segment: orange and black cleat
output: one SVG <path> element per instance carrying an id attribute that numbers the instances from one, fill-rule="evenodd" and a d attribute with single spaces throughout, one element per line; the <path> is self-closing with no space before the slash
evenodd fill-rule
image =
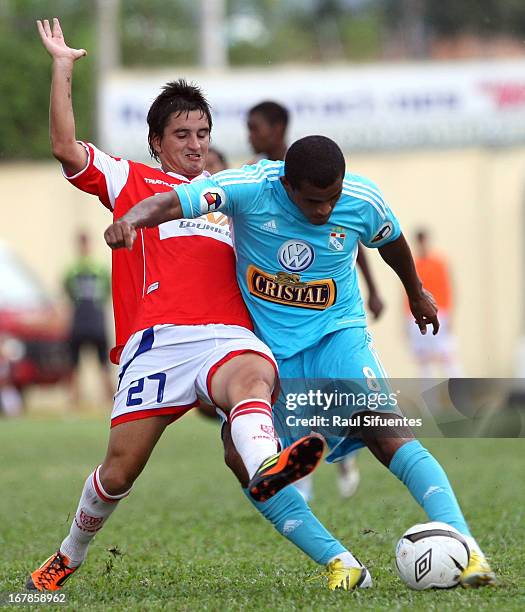
<path id="1" fill-rule="evenodd" d="M 71 574 L 75 572 L 78 567 L 69 567 L 70 559 L 58 551 L 50 557 L 37 569 L 30 575 L 26 584 L 27 590 L 50 591 L 56 591 L 60 589 Z"/>
<path id="2" fill-rule="evenodd" d="M 318 465 L 322 456 L 324 448 L 324 440 L 319 434 L 313 434 L 300 439 L 279 453 L 268 458 L 262 463 L 248 485 L 248 489 L 252 498 L 259 502 L 265 502 L 286 486 L 295 482 L 311 473 Z"/>

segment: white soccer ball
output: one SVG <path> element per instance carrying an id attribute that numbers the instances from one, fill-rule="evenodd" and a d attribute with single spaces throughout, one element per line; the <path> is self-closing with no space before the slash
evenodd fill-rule
<path id="1" fill-rule="evenodd" d="M 396 565 L 401 578 L 411 589 L 420 590 L 432 588 L 450 588 L 457 585 L 462 571 L 468 564 L 470 556 L 470 551 L 466 540 L 456 529 L 449 525 L 441 522 L 431 522 L 415 525 L 405 532 L 396 547 Z"/>

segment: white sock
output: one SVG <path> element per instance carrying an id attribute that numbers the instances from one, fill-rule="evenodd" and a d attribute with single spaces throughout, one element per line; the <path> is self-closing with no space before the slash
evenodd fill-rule
<path id="1" fill-rule="evenodd" d="M 345 568 L 353 568 L 351 567 L 359 568 L 363 565 L 353 556 L 351 552 L 346 551 L 336 555 L 328 561 L 330 563 L 336 559 L 341 560 Z"/>
<path id="2" fill-rule="evenodd" d="M 267 458 L 277 452 L 277 443 L 273 426 L 271 404 L 265 400 L 252 398 L 240 402 L 233 407 L 229 414 L 232 439 L 238 452 L 241 457 L 251 479 L 262 462 Z"/>
<path id="3" fill-rule="evenodd" d="M 76 567 L 82 563 L 86 556 L 88 547 L 91 541 L 117 506 L 118 501 L 129 494 L 129 491 L 117 496 L 107 495 L 100 482 L 99 475 L 100 465 L 94 472 L 89 475 L 85 483 L 80 499 L 79 504 L 68 535 L 63 541 L 60 547 L 60 552 L 68 557 L 72 567 Z"/>
<path id="4" fill-rule="evenodd" d="M 310 502 L 313 496 L 313 475 L 309 474 L 293 483 L 293 485 L 299 492 L 302 496 L 306 502 Z"/>

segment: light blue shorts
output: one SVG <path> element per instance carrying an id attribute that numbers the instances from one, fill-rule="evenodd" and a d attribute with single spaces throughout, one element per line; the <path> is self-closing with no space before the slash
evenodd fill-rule
<path id="1" fill-rule="evenodd" d="M 324 337 L 315 345 L 287 359 L 279 360 L 279 372 L 281 380 L 281 392 L 273 410 L 275 428 L 283 447 L 289 446 L 295 440 L 314 431 L 321 433 L 325 438 L 331 451 L 326 460 L 330 462 L 338 461 L 365 444 L 357 437 L 351 437 L 348 422 L 359 413 L 371 410 L 398 412 L 395 406 L 385 399 L 391 395 L 386 373 L 374 349 L 371 333 L 365 328 L 358 327 L 339 330 Z"/>

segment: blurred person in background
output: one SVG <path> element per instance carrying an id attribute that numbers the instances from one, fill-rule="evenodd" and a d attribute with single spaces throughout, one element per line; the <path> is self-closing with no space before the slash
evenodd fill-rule
<path id="1" fill-rule="evenodd" d="M 107 356 L 108 350 L 108 343 L 105 316 L 105 308 L 111 294 L 110 277 L 108 270 L 104 265 L 94 259 L 92 255 L 89 236 L 84 232 L 79 232 L 76 238 L 76 258 L 66 272 L 64 280 L 64 289 L 71 303 L 70 349 L 73 368 L 70 381 L 71 397 L 74 406 L 79 404 L 80 396 L 80 385 L 79 364 L 81 352 L 86 348 L 94 348 L 97 353 L 103 385 L 107 399 L 111 401 L 114 393 L 114 385 L 112 380 Z"/>
<path id="2" fill-rule="evenodd" d="M 220 171 L 227 169 L 229 164 L 227 159 L 224 153 L 218 149 L 214 147 L 209 147 L 205 170 L 211 174 L 214 174 Z"/>
<path id="3" fill-rule="evenodd" d="M 277 102 L 271 101 L 264 101 L 249 109 L 247 117 L 247 125 L 249 142 L 255 155 L 254 162 L 263 159 L 267 159 L 275 161 L 284 159 L 288 147 L 287 142 L 287 132 L 289 121 L 289 112 L 287 108 Z"/>
<path id="4" fill-rule="evenodd" d="M 422 336 L 414 322 L 405 299 L 406 326 L 408 331 L 410 346 L 418 367 L 418 376 L 422 379 L 443 376 L 449 378 L 458 378 L 463 376 L 463 370 L 457 352 L 457 341 L 452 332 L 453 294 L 449 265 L 445 257 L 431 248 L 429 233 L 426 229 L 419 229 L 415 235 L 415 263 L 417 272 L 424 285 L 433 295 L 439 310 L 440 318 L 440 332 L 437 336 L 430 335 Z"/>
<path id="5" fill-rule="evenodd" d="M 250 108 L 247 115 L 246 125 L 248 132 L 248 140 L 255 156 L 253 162 L 265 159 L 273 161 L 284 160 L 288 147 L 287 134 L 290 118 L 290 112 L 286 107 L 276 101 L 266 100 Z M 379 293 L 365 253 L 365 249 L 359 242 L 357 256 L 357 263 L 363 276 L 368 292 L 367 307 L 374 320 L 378 320 L 384 309 L 384 303 Z M 352 453 L 336 464 L 338 472 L 337 484 L 341 497 L 350 498 L 357 490 L 360 480 L 359 468 L 357 462 L 357 453 Z M 313 497 L 313 476 L 309 476 L 295 484 L 307 501 Z M 335 236 L 332 242 L 334 250 L 340 248 L 340 241 Z"/>

